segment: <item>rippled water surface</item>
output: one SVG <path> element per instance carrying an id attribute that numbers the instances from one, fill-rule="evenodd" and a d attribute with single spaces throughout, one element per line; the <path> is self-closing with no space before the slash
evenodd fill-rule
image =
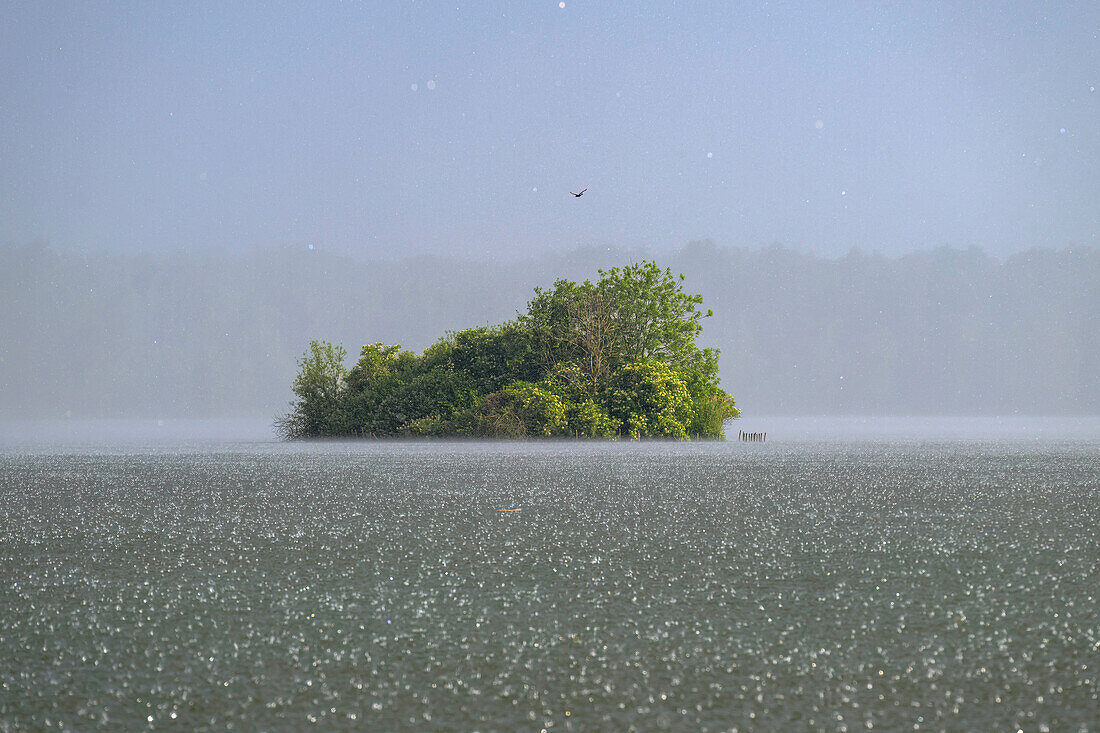
<path id="1" fill-rule="evenodd" d="M 16 450 L 0 451 L 0 728 L 225 729 L 323 728 L 498 730 L 964 729 L 1095 730 L 1100 719 L 1100 468 L 1097 441 L 864 441 L 856 443 L 592 444 L 373 443 L 164 445 L 122 449 Z"/>

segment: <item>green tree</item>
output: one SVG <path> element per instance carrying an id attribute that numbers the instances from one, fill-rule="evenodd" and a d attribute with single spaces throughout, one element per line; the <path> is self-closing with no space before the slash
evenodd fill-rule
<path id="1" fill-rule="evenodd" d="M 474 407 L 460 412 L 453 418 L 449 427 L 454 434 L 468 436 L 513 438 L 524 437 L 544 437 L 567 434 L 567 421 L 565 404 L 560 397 L 537 385 L 521 381 L 512 384 L 497 392 L 489 394 Z"/>
<path id="2" fill-rule="evenodd" d="M 727 420 L 739 417 L 740 412 L 731 396 L 715 384 L 704 382 L 696 382 L 688 384 L 694 415 L 687 432 L 693 437 L 720 438 L 724 437 L 724 424 Z"/>
<path id="3" fill-rule="evenodd" d="M 362 346 L 359 359 L 347 376 L 347 381 L 350 388 L 357 391 L 373 389 L 389 380 L 398 368 L 401 355 L 406 354 L 416 357 L 409 352 L 401 352 L 401 345 L 386 345 L 381 342 Z"/>
<path id="4" fill-rule="evenodd" d="M 448 363 L 453 370 L 467 374 L 481 386 L 486 394 L 494 392 L 515 381 L 535 381 L 539 377 L 535 363 L 529 331 L 515 322 L 509 322 L 496 327 L 481 327 L 460 331 L 449 335 L 444 341 L 429 349 L 426 356 L 431 352 Z"/>
<path id="5" fill-rule="evenodd" d="M 423 434 L 423 425 L 437 425 L 442 427 L 449 418 L 460 411 L 475 407 L 482 399 L 476 382 L 469 374 L 442 368 L 421 370 L 399 389 L 385 406 L 385 411 L 394 417 L 396 427 L 393 434 Z M 413 428 L 413 422 L 421 427 Z"/>
<path id="6" fill-rule="evenodd" d="M 611 417 L 621 421 L 629 435 L 635 439 L 650 437 L 668 437 L 688 439 L 695 413 L 688 387 L 680 372 L 661 362 L 652 359 L 625 365 L 614 377 L 609 392 L 609 410 Z"/>
<path id="7" fill-rule="evenodd" d="M 637 362 L 654 359 L 674 367 L 687 368 L 694 366 L 700 357 L 700 351 L 694 343 L 702 328 L 701 319 L 712 315 L 711 311 L 702 312 L 695 307 L 702 304 L 702 295 L 685 293 L 682 287 L 683 275 L 674 278 L 670 269 L 661 270 L 654 262 L 643 262 L 621 268 L 613 268 L 606 272 L 601 271 L 601 286 L 613 294 L 616 339 L 611 351 L 622 352 L 624 361 Z"/>
<path id="8" fill-rule="evenodd" d="M 565 406 L 561 398 L 540 386 L 526 382 L 516 382 L 502 390 L 511 405 L 511 409 L 519 418 L 523 425 L 525 434 L 535 436 L 563 435 L 567 424 Z"/>
<path id="9" fill-rule="evenodd" d="M 477 381 L 471 372 L 455 370 L 452 361 L 453 343 L 438 344 L 420 357 L 395 345 L 389 346 L 380 343 L 363 345 L 360 359 L 347 376 L 348 391 L 347 408 L 349 425 L 355 434 L 381 437 L 408 434 L 430 434 L 443 428 L 447 418 L 456 412 L 476 405 L 480 398 Z"/>
<path id="10" fill-rule="evenodd" d="M 386 345 L 381 343 L 363 345 L 358 360 L 346 377 L 347 395 L 345 402 L 346 421 L 350 432 L 357 435 L 376 436 L 394 435 L 400 426 L 397 413 L 391 409 L 378 409 L 382 406 L 392 403 L 404 384 L 403 377 L 417 365 L 419 359 L 412 352 L 402 351 L 399 345 Z"/>
<path id="11" fill-rule="evenodd" d="M 276 428 L 286 437 L 291 439 L 312 436 L 337 435 L 347 431 L 344 406 L 347 370 L 344 366 L 346 351 L 342 346 L 333 346 L 330 342 L 313 340 L 310 344 L 310 349 L 298 360 L 299 372 L 295 379 L 293 391 L 297 398 L 292 404 L 290 413 L 276 420 Z"/>
<path id="12" fill-rule="evenodd" d="M 587 399 L 579 403 L 569 402 L 565 404 L 567 424 L 567 434 L 576 437 L 592 437 L 613 438 L 617 437 L 622 427 L 621 421 L 609 416 L 603 406 L 596 403 L 591 399 Z"/>
<path id="13" fill-rule="evenodd" d="M 579 284 L 559 279 L 552 290 L 546 291 L 536 288 L 536 294 L 520 322 L 530 331 L 535 353 L 546 372 L 562 362 L 576 364 L 586 376 L 593 395 L 618 367 L 628 363 L 656 360 L 677 368 L 690 370 L 710 367 L 706 353 L 694 344 L 701 329 L 701 319 L 710 315 L 699 310 L 703 297 L 683 292 L 682 277 L 675 278 L 669 269 L 662 270 L 651 261 L 602 271 L 598 282 L 585 281 Z"/>

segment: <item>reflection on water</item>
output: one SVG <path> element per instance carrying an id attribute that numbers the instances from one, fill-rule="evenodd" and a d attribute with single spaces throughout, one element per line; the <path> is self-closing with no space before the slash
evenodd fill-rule
<path id="1" fill-rule="evenodd" d="M 766 443 L 211 443 L 119 444 L 92 449 L 10 449 L 0 455 L 0 659 L 0 729 L 66 727 L 296 728 L 315 723 L 372 729 L 563 730 L 818 728 L 1087 730 L 1097 720 L 1100 665 L 1100 497 L 1095 440 L 775 442 Z"/>

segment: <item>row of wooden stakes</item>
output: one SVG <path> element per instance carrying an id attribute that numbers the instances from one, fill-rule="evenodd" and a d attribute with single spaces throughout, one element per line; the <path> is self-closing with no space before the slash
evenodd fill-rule
<path id="1" fill-rule="evenodd" d="M 767 432 L 745 432 L 739 430 L 739 440 L 744 441 L 763 442 L 766 438 Z"/>

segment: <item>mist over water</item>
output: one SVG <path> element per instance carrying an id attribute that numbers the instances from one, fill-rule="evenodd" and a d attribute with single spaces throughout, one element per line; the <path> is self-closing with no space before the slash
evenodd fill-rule
<path id="1" fill-rule="evenodd" d="M 280 440 L 270 420 L 241 418 L 199 419 L 72 419 L 0 420 L 0 451 L 107 450 L 117 452 L 130 452 L 171 448 L 178 449 L 188 446 L 250 446 Z"/>
<path id="2" fill-rule="evenodd" d="M 1095 443 L 1100 440 L 1100 417 L 947 417 L 899 416 L 889 417 L 753 416 L 726 422 L 727 441 L 736 442 L 739 432 L 766 434 L 768 446 L 779 444 L 913 444 L 976 443 L 1003 444 Z M 130 419 L 0 420 L 0 453 L 109 452 L 117 455 L 167 450 L 268 450 L 268 444 L 283 442 L 270 420 L 245 418 L 223 419 Z M 334 441 L 310 440 L 302 445 L 346 444 L 363 446 L 375 441 L 351 439 Z M 441 441 L 420 439 L 397 439 L 380 443 L 384 445 L 430 445 Z M 582 447 L 585 443 L 549 439 L 532 441 L 536 444 Z M 502 450 L 527 441 L 502 441 L 485 445 L 498 445 Z M 661 441 L 646 443 L 661 446 Z"/>
<path id="3" fill-rule="evenodd" d="M 1010 417 L 844 416 L 812 417 L 770 416 L 751 416 L 727 424 L 727 437 L 735 440 L 738 429 L 747 432 L 767 432 L 767 441 L 834 443 L 993 443 L 999 444 L 1038 443 L 1053 441 L 1100 441 L 1100 417 Z"/>
<path id="4" fill-rule="evenodd" d="M 556 278 L 595 278 L 599 269 L 650 258 L 687 276 L 686 290 L 701 293 L 714 316 L 705 320 L 699 343 L 722 349 L 721 380 L 746 415 L 1092 415 L 1100 413 L 1100 383 L 1094 372 L 1100 360 L 1100 330 L 1094 326 L 1100 298 L 1100 257 L 1095 250 L 1035 250 L 1000 259 L 978 250 L 941 249 L 895 257 L 859 253 L 828 259 L 779 247 L 750 250 L 695 243 L 680 250 L 657 251 L 592 248 L 512 260 L 442 257 L 371 259 L 317 248 L 139 254 L 79 253 L 46 246 L 0 247 L 0 418 L 209 417 L 271 418 L 286 411 L 298 358 L 315 338 L 344 344 L 353 360 L 362 344 L 381 341 L 420 351 L 450 331 L 506 321 L 525 309 L 536 286 L 549 287 Z"/>

